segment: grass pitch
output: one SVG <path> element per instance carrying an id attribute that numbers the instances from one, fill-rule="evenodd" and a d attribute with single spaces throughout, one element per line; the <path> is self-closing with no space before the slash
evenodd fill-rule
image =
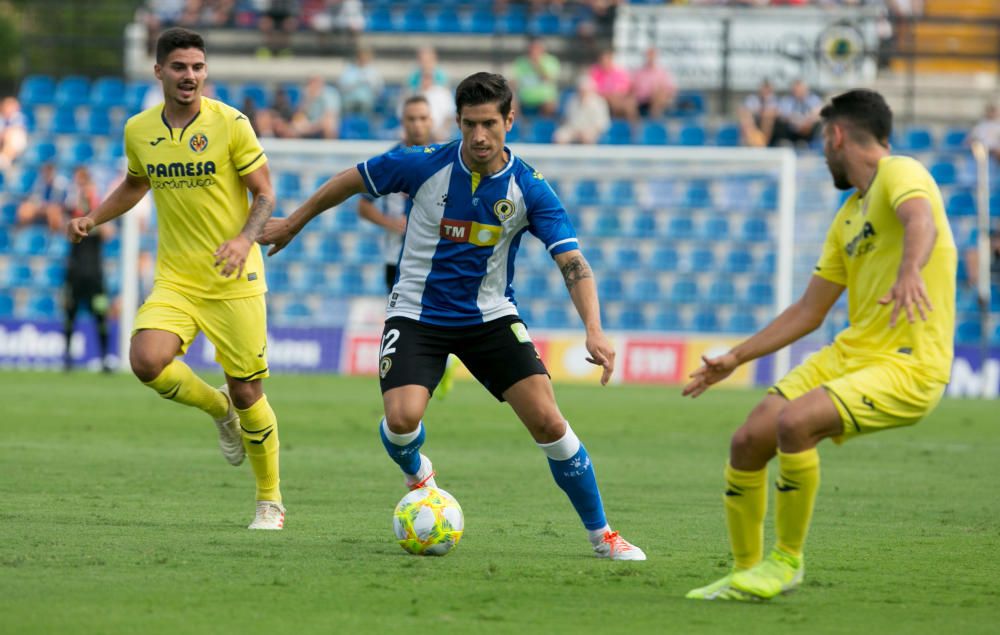
<path id="1" fill-rule="evenodd" d="M 254 490 L 248 464 L 233 469 L 222 460 L 208 416 L 160 399 L 129 376 L 2 372 L 4 412 L 0 440 L 0 631 L 7 633 L 401 633 L 996 633 L 1000 619 L 1000 501 L 995 464 L 1000 455 L 1000 419 L 996 402 L 947 400 L 919 426 L 849 442 L 845 447 L 821 446 L 823 480 L 808 546 L 806 583 L 799 592 L 762 605 L 685 601 L 684 592 L 724 574 L 729 564 L 721 501 L 721 476 L 730 434 L 762 393 L 718 389 L 693 402 L 680 399 L 678 388 L 557 386 L 560 405 L 593 457 L 611 523 L 650 556 L 646 563 L 615 563 L 594 559 L 571 505 L 553 483 L 543 456 L 506 406 L 498 404 L 477 384 L 459 383 L 447 400 L 431 402 L 426 450 L 438 471 L 438 483 L 463 503 L 467 532 L 455 552 L 440 559 L 409 556 L 393 540 L 390 512 L 404 491 L 398 470 L 385 455 L 375 430 L 381 411 L 376 379 L 322 376 L 279 376 L 267 381 L 267 393 L 280 419 L 283 494 L 289 511 L 284 532 L 249 532 Z"/>

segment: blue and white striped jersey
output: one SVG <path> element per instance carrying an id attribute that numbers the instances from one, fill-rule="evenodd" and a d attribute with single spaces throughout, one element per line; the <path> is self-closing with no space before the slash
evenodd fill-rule
<path id="1" fill-rule="evenodd" d="M 387 317 L 405 317 L 441 326 L 467 326 L 517 314 L 513 291 L 514 260 L 522 237 L 526 229 L 542 241 L 551 255 L 579 248 L 576 234 L 564 207 L 541 175 L 505 147 L 510 159 L 503 169 L 487 177 L 471 171 L 462 161 L 460 140 L 443 145 L 399 148 L 357 165 L 369 192 L 376 197 L 398 192 L 407 193 L 412 201 L 395 283 L 388 301 Z"/>

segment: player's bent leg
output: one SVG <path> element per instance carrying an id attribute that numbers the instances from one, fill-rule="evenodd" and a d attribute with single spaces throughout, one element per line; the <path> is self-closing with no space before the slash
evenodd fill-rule
<path id="1" fill-rule="evenodd" d="M 389 456 L 400 468 L 404 474 L 404 483 L 410 490 L 422 487 L 437 487 L 433 467 L 429 459 L 419 451 L 424 442 L 426 435 L 422 421 L 430 396 L 428 389 L 421 385 L 411 384 L 390 389 L 383 393 L 383 399 L 385 415 L 380 422 L 379 427 L 380 438 Z"/>
<path id="2" fill-rule="evenodd" d="M 585 448 L 559 411 L 548 376 L 535 374 L 521 380 L 503 392 L 503 398 L 508 401 L 547 457 L 551 473 L 558 486 L 566 493 L 586 528 L 596 556 L 616 560 L 645 560 L 646 556 L 642 550 L 628 542 L 608 525 L 592 462 Z"/>
<path id="3" fill-rule="evenodd" d="M 244 382 L 227 375 L 227 384 L 235 406 L 244 447 L 256 480 L 256 499 L 259 503 L 265 501 L 281 504 L 279 465 L 279 451 L 280 447 L 277 418 L 263 391 L 261 379 Z"/>
<path id="4" fill-rule="evenodd" d="M 194 373 L 185 363 L 174 357 L 180 353 L 181 341 L 178 336 L 170 332 L 150 329 L 137 332 L 132 338 L 130 350 L 130 361 L 133 372 L 143 383 L 156 391 L 161 397 L 200 409 L 217 419 L 225 416 L 229 406 L 228 401 L 222 393 L 208 384 Z"/>

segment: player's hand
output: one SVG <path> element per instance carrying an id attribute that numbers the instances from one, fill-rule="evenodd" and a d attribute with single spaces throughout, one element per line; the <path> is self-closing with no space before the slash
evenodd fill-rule
<path id="1" fill-rule="evenodd" d="M 242 235 L 240 235 L 224 243 L 214 252 L 215 260 L 214 267 L 222 266 L 220 273 L 224 277 L 229 278 L 235 271 L 237 278 L 241 277 L 249 251 L 252 245 L 251 241 Z"/>
<path id="2" fill-rule="evenodd" d="M 295 236 L 298 232 L 293 230 L 287 218 L 271 218 L 266 223 L 263 231 L 258 238 L 257 242 L 263 245 L 272 245 L 266 255 L 271 256 L 282 250 Z"/>
<path id="3" fill-rule="evenodd" d="M 908 320 L 912 324 L 915 320 L 913 308 L 915 307 L 922 320 L 926 321 L 928 312 L 933 311 L 924 282 L 918 271 L 910 270 L 901 273 L 889 292 L 879 299 L 879 304 L 884 305 L 894 303 L 890 319 L 890 328 L 895 327 L 898 315 L 904 309 Z"/>
<path id="4" fill-rule="evenodd" d="M 396 233 L 401 234 L 405 232 L 407 222 L 405 217 L 396 217 L 389 220 L 389 225 L 388 229 Z"/>
<path id="5" fill-rule="evenodd" d="M 728 377 L 740 364 L 732 351 L 713 358 L 709 358 L 702 354 L 703 365 L 689 376 L 693 379 L 683 388 L 682 395 L 696 398 L 704 392 L 712 385 Z"/>
<path id="6" fill-rule="evenodd" d="M 601 384 L 606 385 L 610 379 L 613 373 L 616 353 L 612 345 L 603 332 L 588 334 L 586 341 L 586 348 L 590 356 L 585 359 L 589 363 L 603 367 L 601 379 Z"/>
<path id="7" fill-rule="evenodd" d="M 93 219 L 84 216 L 82 217 L 74 218 L 69 221 L 66 228 L 67 239 L 72 243 L 79 243 L 89 235 L 95 224 Z"/>

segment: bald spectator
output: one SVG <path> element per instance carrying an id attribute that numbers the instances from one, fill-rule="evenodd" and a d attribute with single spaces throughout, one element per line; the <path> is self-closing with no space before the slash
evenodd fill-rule
<path id="1" fill-rule="evenodd" d="M 561 144 L 579 143 L 584 144 L 594 144 L 610 126 L 611 120 L 609 106 L 606 100 L 597 93 L 594 81 L 588 76 L 583 76 L 578 81 L 576 92 L 567 103 L 564 122 L 554 133 L 554 142 Z"/>

